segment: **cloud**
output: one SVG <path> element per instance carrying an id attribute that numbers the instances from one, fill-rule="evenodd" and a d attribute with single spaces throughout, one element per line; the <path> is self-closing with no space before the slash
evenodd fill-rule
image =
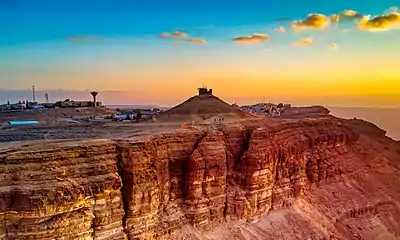
<path id="1" fill-rule="evenodd" d="M 386 15 L 394 12 L 400 12 L 399 8 L 395 6 L 393 6 L 388 9 L 384 11 L 385 16 Z"/>
<path id="2" fill-rule="evenodd" d="M 294 46 L 308 46 L 312 45 L 314 41 L 313 37 L 306 37 L 308 38 L 304 38 L 299 41 L 292 44 Z"/>
<path id="3" fill-rule="evenodd" d="M 183 32 L 178 31 L 174 31 L 172 34 L 173 37 L 182 38 L 187 38 L 188 36 L 188 34 Z"/>
<path id="4" fill-rule="evenodd" d="M 340 20 L 339 18 L 340 22 L 342 20 L 350 20 L 359 19 L 363 17 L 363 15 L 353 10 L 345 10 L 339 14 Z"/>
<path id="5" fill-rule="evenodd" d="M 322 14 L 309 14 L 305 20 L 301 21 L 296 21 L 291 24 L 292 29 L 297 30 L 304 30 L 308 28 L 313 29 L 325 29 L 330 23 L 330 18 Z"/>
<path id="6" fill-rule="evenodd" d="M 169 33 L 163 32 L 165 33 L 161 33 L 160 36 L 162 38 L 167 38 L 171 37 L 171 34 Z"/>
<path id="7" fill-rule="evenodd" d="M 186 38 L 189 36 L 186 33 L 178 31 L 175 31 L 171 33 L 164 32 L 159 35 L 162 38 L 175 38 L 175 40 L 171 43 L 174 45 L 179 45 L 181 44 L 180 39 Z M 191 38 L 186 42 L 190 43 L 205 44 L 207 43 L 206 40 L 205 40 L 201 38 Z"/>
<path id="8" fill-rule="evenodd" d="M 188 34 L 180 31 L 175 31 L 171 33 L 165 32 L 164 32 L 159 35 L 162 38 L 172 38 L 170 37 L 179 38 L 187 38 L 188 36 Z"/>
<path id="9" fill-rule="evenodd" d="M 332 43 L 329 45 L 329 49 L 335 50 L 339 49 L 340 46 L 336 43 Z"/>
<path id="10" fill-rule="evenodd" d="M 282 26 L 279 27 L 275 29 L 274 30 L 278 32 L 282 33 L 286 32 L 286 29 Z"/>
<path id="11" fill-rule="evenodd" d="M 205 44 L 208 42 L 204 39 L 200 38 L 192 38 L 187 41 L 190 43 Z"/>
<path id="12" fill-rule="evenodd" d="M 79 43 L 89 43 L 99 41 L 102 39 L 98 36 L 71 36 L 67 38 L 69 39 L 68 40 L 72 42 Z"/>
<path id="13" fill-rule="evenodd" d="M 340 18 L 340 15 L 338 14 L 333 14 L 330 19 L 331 22 L 339 22 Z"/>
<path id="14" fill-rule="evenodd" d="M 353 10 L 344 10 L 344 11 L 338 14 L 336 14 L 332 15 L 330 19 L 332 23 L 333 22 L 337 22 L 352 21 L 359 19 L 360 19 L 364 16 L 363 15 Z"/>
<path id="15" fill-rule="evenodd" d="M 392 12 L 392 13 L 385 15 L 381 15 L 371 19 L 370 15 L 364 16 L 357 24 L 358 28 L 363 30 L 370 31 L 386 31 L 397 28 L 400 28 L 400 13 L 396 12 Z"/>
<path id="16" fill-rule="evenodd" d="M 249 36 L 233 38 L 232 40 L 237 43 L 257 43 L 261 41 L 267 42 L 271 40 L 271 38 L 266 34 L 255 33 L 255 34 Z"/>

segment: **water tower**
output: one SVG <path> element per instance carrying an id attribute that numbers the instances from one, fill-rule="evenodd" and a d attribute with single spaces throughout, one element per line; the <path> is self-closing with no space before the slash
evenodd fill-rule
<path id="1" fill-rule="evenodd" d="M 96 107 L 96 98 L 98 94 L 98 92 L 94 91 L 90 92 L 91 96 L 92 94 L 93 100 L 94 107 Z"/>

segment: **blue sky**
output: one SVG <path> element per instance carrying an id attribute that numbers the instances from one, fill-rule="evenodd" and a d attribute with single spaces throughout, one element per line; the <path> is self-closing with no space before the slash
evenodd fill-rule
<path id="1" fill-rule="evenodd" d="M 138 36 L 158 34 L 169 29 L 181 29 L 190 32 L 201 32 L 201 28 L 206 28 L 210 26 L 231 27 L 271 23 L 277 19 L 286 18 L 294 20 L 300 19 L 310 13 L 337 13 L 346 9 L 356 9 L 360 12 L 375 13 L 380 13 L 391 6 L 395 5 L 396 0 L 358 0 L 346 1 L 342 0 L 332 1 L 311 0 L 305 1 L 284 0 L 280 1 L 257 0 L 249 1 L 204 0 L 200 1 L 176 0 L 149 0 L 145 1 L 133 0 L 99 0 L 95 1 L 81 0 L 1 0 L 0 17 L 1 45 L 25 44 L 46 41 L 52 41 L 66 38 L 70 36 L 93 35 L 99 35 L 105 37 Z"/>
<path id="2" fill-rule="evenodd" d="M 200 1 L 186 0 L 149 0 L 145 1 L 111 0 L 0 0 L 0 91 L 26 90 L 33 84 L 46 91 L 61 89 L 68 91 L 75 89 L 82 91 L 93 88 L 103 91 L 130 91 L 143 93 L 140 97 L 142 102 L 155 91 L 168 90 L 179 84 L 181 92 L 161 98 L 156 101 L 175 101 L 191 94 L 190 90 L 203 83 L 221 88 L 234 81 L 231 92 L 221 91 L 221 95 L 232 98 L 238 89 L 246 89 L 247 93 L 239 97 L 246 99 L 260 98 L 265 94 L 271 94 L 269 86 L 293 84 L 292 89 L 296 89 L 296 81 L 311 78 L 304 84 L 319 90 L 348 88 L 348 94 L 361 94 L 352 90 L 358 83 L 345 80 L 346 73 L 339 70 L 352 64 L 356 70 L 351 70 L 354 79 L 372 75 L 383 79 L 387 86 L 376 92 L 367 92 L 361 97 L 365 98 L 369 94 L 382 96 L 386 90 L 395 96 L 393 78 L 400 76 L 394 69 L 396 56 L 400 53 L 400 35 L 398 30 L 381 33 L 354 31 L 343 33 L 337 30 L 277 33 L 273 29 L 280 26 L 290 29 L 290 22 L 304 19 L 309 13 L 320 13 L 329 16 L 347 9 L 355 10 L 361 13 L 376 15 L 397 4 L 399 0 L 382 0 L 324 1 L 320 0 L 296 1 L 290 0 L 274 1 L 262 0 L 248 1 L 204 0 Z M 207 39 L 208 45 L 187 45 L 173 46 L 170 41 L 158 37 L 161 32 L 171 32 L 177 30 L 182 31 L 193 37 Z M 270 34 L 272 41 L 268 43 L 248 46 L 238 46 L 232 43 L 232 38 L 252 34 L 257 32 Z M 311 48 L 292 48 L 291 43 L 310 36 L 315 37 L 315 42 Z M 300 100 L 292 90 L 287 92 L 283 99 L 290 101 Z M 341 50 L 336 52 L 328 51 L 327 46 L 334 42 L 341 46 Z M 70 41 L 71 37 L 91 38 L 88 42 L 81 43 Z M 384 66 L 374 58 L 384 58 L 389 63 Z M 316 80 L 328 76 L 326 82 L 320 83 Z M 381 64 L 377 70 L 367 68 Z M 375 85 L 371 84 L 367 89 L 376 89 Z M 341 25 L 342 29 L 355 27 L 349 26 Z M 262 53 L 265 48 L 269 51 L 267 55 Z M 317 95 L 311 102 L 322 97 Z M 118 103 L 125 100 L 119 98 Z"/>

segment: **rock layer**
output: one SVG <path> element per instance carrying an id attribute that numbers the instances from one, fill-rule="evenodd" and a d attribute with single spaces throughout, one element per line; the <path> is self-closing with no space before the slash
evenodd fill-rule
<path id="1" fill-rule="evenodd" d="M 6 148 L 0 152 L 0 238 L 7 239 L 90 239 L 159 239 L 172 238 L 201 239 L 205 237 L 225 240 L 227 236 L 249 239 L 281 238 L 286 239 L 325 238 L 354 239 L 358 236 L 368 239 L 377 239 L 378 231 L 389 239 L 395 239 L 400 236 L 398 216 L 400 195 L 400 149 L 399 144 L 384 137 L 384 132 L 369 125 L 364 129 L 362 124 L 336 119 L 314 119 L 288 122 L 273 125 L 231 126 L 205 131 L 190 131 L 157 136 L 139 141 L 126 139 L 73 142 L 65 141 L 53 142 L 44 146 L 38 143 L 16 148 Z M 256 224 L 240 222 L 262 219 Z M 366 225 L 360 226 L 358 219 L 362 219 Z M 374 219 L 380 218 L 378 226 Z M 292 232 L 286 223 L 291 223 Z"/>
<path id="2" fill-rule="evenodd" d="M 0 209 L 2 216 L 1 226 L 4 239 L 53 239 L 57 238 L 70 239 L 124 239 L 125 235 L 122 226 L 122 222 L 124 214 L 120 189 L 122 185 L 120 177 L 117 173 L 117 162 L 115 145 L 110 142 L 100 142 L 91 143 L 75 142 L 66 142 L 54 143 L 47 146 L 39 143 L 25 150 L 13 149 L 0 153 Z"/>

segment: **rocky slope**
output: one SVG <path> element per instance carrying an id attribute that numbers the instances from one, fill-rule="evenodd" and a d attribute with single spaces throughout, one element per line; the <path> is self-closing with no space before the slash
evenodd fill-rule
<path id="1" fill-rule="evenodd" d="M 223 100 L 213 95 L 206 94 L 204 95 L 200 95 L 194 96 L 172 108 L 168 110 L 157 115 L 156 120 L 158 122 L 178 122 L 197 121 L 206 120 L 214 117 L 221 118 L 233 120 L 248 119 L 253 116 L 240 110 L 223 101 Z"/>
<path id="2" fill-rule="evenodd" d="M 384 136 L 385 132 L 366 123 L 341 120 L 332 118 L 285 122 L 269 126 L 262 124 L 228 126 L 206 131 L 190 131 L 157 136 L 139 141 L 126 139 L 116 140 L 35 142 L 20 146 L 5 146 L 0 151 L 0 239 L 240 239 L 400 239 L 400 145 Z"/>

